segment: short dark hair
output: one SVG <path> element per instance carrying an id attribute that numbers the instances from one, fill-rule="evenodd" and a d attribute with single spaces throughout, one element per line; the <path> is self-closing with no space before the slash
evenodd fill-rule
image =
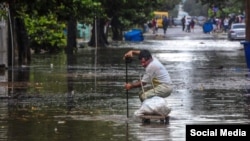
<path id="1" fill-rule="evenodd" d="M 139 56 L 138 54 L 138 58 L 140 61 L 143 57 L 145 60 L 148 60 L 152 58 L 152 57 L 151 53 L 147 50 L 141 50 Z"/>

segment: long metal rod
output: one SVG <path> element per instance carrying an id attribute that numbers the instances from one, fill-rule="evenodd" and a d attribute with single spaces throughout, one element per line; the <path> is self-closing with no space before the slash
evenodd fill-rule
<path id="1" fill-rule="evenodd" d="M 10 28 L 11 40 L 12 54 L 12 64 L 11 62 L 12 66 L 12 87 L 11 94 L 13 94 L 14 88 L 13 90 L 14 76 L 14 47 L 13 34 L 12 23 L 10 11 L 8 6 L 8 10 L 9 24 Z"/>
<path id="2" fill-rule="evenodd" d="M 96 89 L 97 85 L 97 81 L 96 79 L 97 75 L 96 77 L 97 72 L 96 74 L 97 60 L 97 19 L 95 15 L 95 94 L 96 92 L 97 87 Z"/>
<path id="3" fill-rule="evenodd" d="M 127 102 L 126 100 L 127 104 L 127 119 L 129 116 L 129 112 L 128 99 L 128 90 L 126 90 L 126 98 Z M 126 83 L 128 83 L 128 65 L 127 61 L 125 61 L 126 63 Z"/>

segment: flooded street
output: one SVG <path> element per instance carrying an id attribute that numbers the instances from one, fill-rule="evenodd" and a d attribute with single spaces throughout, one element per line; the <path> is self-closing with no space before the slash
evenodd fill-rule
<path id="1" fill-rule="evenodd" d="M 203 34 L 201 27 L 196 27 L 194 33 L 181 32 L 181 27 L 171 27 L 167 32 L 167 36 L 163 37 L 160 30 L 158 37 L 146 32 L 144 42 L 131 42 L 113 43 L 107 48 L 97 49 L 97 57 L 95 54 L 95 48 L 86 47 L 78 49 L 77 53 L 73 56 L 68 56 L 64 53 L 56 54 L 37 54 L 32 56 L 32 62 L 30 66 L 14 67 L 0 73 L 0 93 L 1 99 L 0 114 L 0 141 L 7 141 L 111 141 L 149 141 L 153 140 L 170 141 L 185 141 L 185 129 L 187 124 L 232 124 L 237 123 L 250 124 L 250 86 L 246 76 L 248 74 L 243 47 L 239 41 L 228 41 L 223 34 Z M 124 53 L 131 49 L 147 49 L 164 64 L 169 71 L 171 77 L 174 85 L 174 90 L 167 100 L 169 106 L 172 110 L 170 114 L 169 123 L 164 124 L 159 121 L 153 121 L 149 124 L 143 124 L 140 119 L 134 117 L 134 112 L 140 107 L 141 103 L 137 94 L 140 89 L 133 90 L 129 91 L 128 106 L 127 103 L 126 92 L 123 86 L 126 80 L 126 66 L 125 62 L 122 58 Z M 128 64 L 128 77 L 129 81 L 138 80 L 140 75 L 144 72 L 136 57 L 131 64 Z M 128 111 L 129 117 L 126 116 Z M 127 105 L 129 109 L 127 112 Z"/>

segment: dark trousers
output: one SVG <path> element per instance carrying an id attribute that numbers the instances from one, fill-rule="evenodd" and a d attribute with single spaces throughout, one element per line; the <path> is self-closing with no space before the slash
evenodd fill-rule
<path id="1" fill-rule="evenodd" d="M 182 25 L 182 29 L 184 32 L 185 28 L 185 24 Z"/>

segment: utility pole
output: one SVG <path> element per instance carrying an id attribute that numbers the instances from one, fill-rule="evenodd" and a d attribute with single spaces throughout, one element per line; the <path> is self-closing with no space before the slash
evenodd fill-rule
<path id="1" fill-rule="evenodd" d="M 250 42 L 250 1 L 249 0 L 245 0 L 245 7 L 246 5 L 245 10 L 245 16 L 246 30 L 246 41 Z"/>
<path id="2" fill-rule="evenodd" d="M 244 41 L 240 43 L 244 45 L 245 58 L 248 70 L 247 79 L 249 79 L 250 81 L 250 2 L 249 0 L 245 0 L 245 19 L 246 29 L 245 33 L 246 31 L 246 36 L 245 41 Z"/>

